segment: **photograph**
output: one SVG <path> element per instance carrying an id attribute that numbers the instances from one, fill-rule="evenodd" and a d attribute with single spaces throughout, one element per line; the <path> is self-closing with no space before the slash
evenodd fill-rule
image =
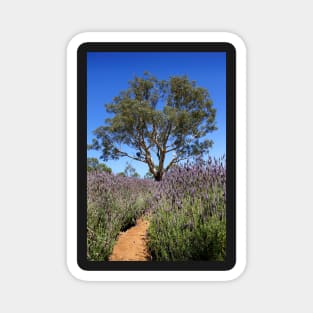
<path id="1" fill-rule="evenodd" d="M 227 194 L 226 163 L 227 129 L 226 106 L 227 98 L 227 53 L 223 51 L 180 51 L 176 52 L 148 51 L 87 51 L 86 56 L 86 96 L 87 132 L 86 136 L 87 206 L 86 223 L 87 261 L 138 261 L 151 262 L 164 261 L 168 262 L 205 261 L 223 262 L 226 258 L 227 244 L 227 216 L 226 212 Z"/>

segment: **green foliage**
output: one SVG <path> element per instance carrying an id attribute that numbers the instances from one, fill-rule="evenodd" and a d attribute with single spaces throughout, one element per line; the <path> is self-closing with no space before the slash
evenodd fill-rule
<path id="1" fill-rule="evenodd" d="M 141 77 L 136 77 L 130 82 L 127 90 L 121 91 L 119 95 L 114 98 L 112 103 L 106 105 L 107 112 L 113 114 L 112 118 L 106 119 L 105 125 L 101 126 L 94 131 L 96 137 L 88 148 L 101 150 L 103 160 L 116 159 L 127 157 L 147 164 L 150 172 L 157 180 L 161 180 L 164 173 L 175 164 L 190 157 L 198 156 L 207 153 L 213 142 L 205 137 L 209 133 L 217 129 L 215 123 L 216 112 L 213 106 L 208 91 L 204 88 L 197 86 L 195 81 L 190 81 L 187 76 L 174 76 L 166 80 L 160 80 L 146 73 Z M 176 153 L 165 167 L 165 158 L 167 153 Z M 121 149 L 123 145 L 129 146 L 136 152 L 132 154 Z"/>
<path id="2" fill-rule="evenodd" d="M 99 260 L 107 260 L 112 251 L 116 236 L 119 230 L 116 228 L 114 224 L 109 222 L 107 218 L 107 212 L 103 209 L 95 207 L 89 205 L 87 209 L 87 244 L 88 248 L 87 255 L 88 260 L 94 261 Z"/>
<path id="3" fill-rule="evenodd" d="M 105 172 L 112 173 L 112 169 L 103 163 L 100 163 L 98 159 L 96 158 L 87 158 L 87 171 L 89 172 L 94 171 Z"/>
<path id="4" fill-rule="evenodd" d="M 93 261 L 103 261 L 107 260 L 111 253 L 116 239 L 119 232 L 127 229 L 135 224 L 137 218 L 140 217 L 147 208 L 147 202 L 151 197 L 150 187 L 145 181 L 134 178 L 117 176 L 105 172 L 103 173 L 93 171 L 88 173 L 88 182 L 87 186 L 88 190 L 87 221 L 87 259 Z"/>
<path id="5" fill-rule="evenodd" d="M 148 242 L 151 254 L 154 260 L 159 261 L 209 260 L 214 261 L 224 260 L 226 252 L 226 168 L 222 158 L 213 160 L 211 158 L 207 162 L 199 160 L 194 164 L 186 164 L 172 168 L 158 185 L 160 186 L 159 191 L 155 195 L 156 204 L 153 204 L 150 226 L 148 232 L 149 238 Z"/>
<path id="6" fill-rule="evenodd" d="M 87 245 L 88 249 L 87 254 L 87 259 L 94 261 L 100 261 L 107 260 L 111 253 L 118 234 L 120 231 L 124 231 L 135 224 L 137 218 L 143 213 L 144 207 L 144 202 L 143 198 L 138 198 L 135 202 L 131 202 L 127 207 L 121 207 L 119 204 L 119 199 L 110 199 L 108 203 L 110 203 L 110 207 L 96 207 L 92 205 L 89 205 L 87 211 Z"/>
<path id="7" fill-rule="evenodd" d="M 224 260 L 226 252 L 226 223 L 225 218 L 221 218 L 217 215 L 210 216 L 205 218 L 203 216 L 203 209 L 198 202 L 192 204 L 188 201 L 184 201 L 182 208 L 174 211 L 167 211 L 165 206 L 163 209 L 159 208 L 152 217 L 149 229 L 149 239 L 148 243 L 153 259 L 157 261 L 176 261 L 199 260 L 204 260 L 219 261 Z"/>

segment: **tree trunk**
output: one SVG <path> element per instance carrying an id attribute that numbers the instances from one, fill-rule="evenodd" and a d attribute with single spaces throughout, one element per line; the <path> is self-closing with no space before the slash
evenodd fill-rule
<path id="1" fill-rule="evenodd" d="M 163 173 L 159 171 L 155 174 L 157 175 L 154 175 L 155 181 L 161 181 L 162 179 Z"/>

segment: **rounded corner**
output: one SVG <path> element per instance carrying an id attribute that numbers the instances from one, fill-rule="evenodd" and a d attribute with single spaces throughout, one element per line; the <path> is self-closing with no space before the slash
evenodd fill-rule
<path id="1" fill-rule="evenodd" d="M 67 51 L 78 50 L 85 44 L 89 37 L 88 32 L 82 32 L 76 34 L 72 37 L 70 39 L 67 44 Z"/>
<path id="2" fill-rule="evenodd" d="M 246 260 L 242 260 L 244 261 L 238 262 L 235 261 L 231 268 L 228 270 L 227 271 L 227 278 L 224 280 L 227 281 L 233 281 L 239 279 L 245 273 L 247 266 Z"/>
<path id="3" fill-rule="evenodd" d="M 72 264 L 71 262 L 67 261 L 66 264 L 67 269 L 70 275 L 77 280 L 82 281 L 84 282 L 89 281 L 86 277 L 85 273 L 86 271 L 82 268 L 80 267 L 78 263 Z"/>
<path id="4" fill-rule="evenodd" d="M 236 51 L 238 49 L 240 49 L 242 51 L 246 51 L 247 49 L 247 48 L 246 44 L 244 40 L 241 36 L 236 33 L 230 32 L 225 32 L 227 43 L 229 45 Z"/>

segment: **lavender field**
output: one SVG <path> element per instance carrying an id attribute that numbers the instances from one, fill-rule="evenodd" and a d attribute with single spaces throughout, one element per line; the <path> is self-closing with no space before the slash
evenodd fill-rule
<path id="1" fill-rule="evenodd" d="M 149 220 L 148 237 L 148 247 L 152 261 L 218 260 L 223 260 L 225 256 L 226 242 L 226 172 L 224 159 L 212 160 L 210 157 L 208 161 L 187 162 L 183 165 L 177 165 L 167 172 L 162 181 L 158 182 L 151 179 L 144 179 L 129 177 L 124 177 L 105 172 L 88 172 L 88 206 L 87 229 L 88 259 L 100 261 L 108 260 L 119 232 L 125 230 L 134 225 L 137 219 L 142 216 Z"/>

